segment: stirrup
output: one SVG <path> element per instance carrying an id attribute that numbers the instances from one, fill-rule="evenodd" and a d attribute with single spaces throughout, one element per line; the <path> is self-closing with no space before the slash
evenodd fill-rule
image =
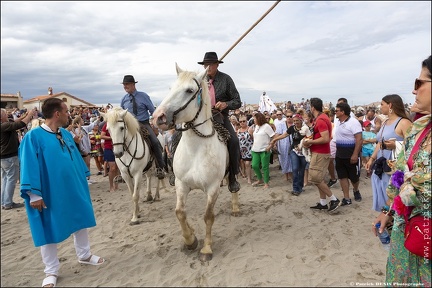
<path id="1" fill-rule="evenodd" d="M 163 179 L 165 178 L 165 174 L 162 168 L 156 168 L 156 177 L 159 179 Z"/>

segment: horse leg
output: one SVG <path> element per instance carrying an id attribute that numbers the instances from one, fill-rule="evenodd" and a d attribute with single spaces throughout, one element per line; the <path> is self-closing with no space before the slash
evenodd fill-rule
<path id="1" fill-rule="evenodd" d="M 177 196 L 177 202 L 175 211 L 177 219 L 178 219 L 182 230 L 182 234 L 186 248 L 189 250 L 195 250 L 198 244 L 198 241 L 194 233 L 194 229 L 191 227 L 187 221 L 185 206 L 185 202 L 188 194 L 190 190 L 189 188 L 182 188 L 178 187 L 176 192 Z"/>
<path id="2" fill-rule="evenodd" d="M 239 204 L 239 199 L 238 192 L 234 193 L 231 193 L 232 199 L 231 198 L 232 204 L 232 211 L 231 215 L 236 217 L 240 215 Z"/>
<path id="3" fill-rule="evenodd" d="M 138 221 L 139 215 L 139 196 L 141 183 L 140 182 L 140 177 L 136 177 L 132 179 L 128 179 L 127 184 L 129 191 L 131 191 L 133 204 L 133 215 L 131 220 L 130 225 L 134 225 L 139 224 L 139 219 Z M 133 185 L 130 183 L 132 181 Z"/>
<path id="4" fill-rule="evenodd" d="M 203 261 L 208 261 L 212 260 L 212 254 L 213 256 L 211 245 L 212 247 L 212 237 L 211 233 L 213 224 L 214 224 L 214 206 L 218 197 L 218 191 L 215 193 L 208 193 L 207 204 L 204 219 L 204 221 L 206 225 L 206 235 L 204 241 L 204 245 L 200 252 L 200 260 Z"/>
<path id="5" fill-rule="evenodd" d="M 162 179 L 157 179 L 156 190 L 154 198 L 154 201 L 160 201 L 160 192 L 159 194 L 160 187 L 160 183 L 164 180 Z"/>
<path id="6" fill-rule="evenodd" d="M 161 184 L 161 188 L 166 190 L 165 178 L 163 179 L 159 179 L 159 181 Z"/>
<path id="7" fill-rule="evenodd" d="M 151 191 L 151 176 L 152 178 L 150 171 L 149 171 L 144 175 L 146 175 L 147 183 L 147 191 L 146 189 L 147 196 L 146 201 L 150 202 L 153 201 L 153 197 Z"/>

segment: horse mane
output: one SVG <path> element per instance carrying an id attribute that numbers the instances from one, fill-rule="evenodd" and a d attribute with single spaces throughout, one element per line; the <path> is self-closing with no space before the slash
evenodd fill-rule
<path id="1" fill-rule="evenodd" d="M 134 135 L 140 130 L 139 126 L 139 122 L 137 120 L 130 112 L 126 111 L 126 113 L 123 119 L 128 130 Z M 106 114 L 106 122 L 112 125 L 120 120 L 120 114 L 125 111 L 125 110 L 120 107 L 114 107 L 107 113 Z"/>

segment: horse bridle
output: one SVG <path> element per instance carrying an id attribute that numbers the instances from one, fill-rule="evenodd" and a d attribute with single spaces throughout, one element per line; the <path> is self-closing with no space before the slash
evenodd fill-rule
<path id="1" fill-rule="evenodd" d="M 145 154 L 145 145 L 143 145 L 143 152 L 142 156 L 138 157 L 136 157 L 137 151 L 138 149 L 136 148 L 133 155 L 129 149 L 132 142 L 135 138 L 135 147 L 139 147 L 138 146 L 138 136 L 137 138 L 135 134 L 126 146 L 126 143 L 125 143 L 127 139 L 126 134 L 127 127 L 128 126 L 124 125 L 123 136 L 123 142 L 119 143 L 115 143 L 111 144 L 114 146 L 118 145 L 122 145 L 124 151 L 131 155 L 131 159 L 128 165 L 126 163 L 125 164 L 121 158 L 118 158 L 121 163 L 127 168 L 128 173 L 131 178 L 133 178 L 133 177 L 130 171 L 130 167 L 134 159 L 135 160 L 139 160 L 144 158 Z M 124 120 L 118 120 L 117 123 L 125 123 Z M 138 130 L 137 133 L 141 133 Z"/>
<path id="2" fill-rule="evenodd" d="M 213 136 L 215 134 L 215 130 L 213 126 L 212 127 L 212 131 L 210 134 L 206 135 L 203 134 L 195 128 L 214 118 L 213 117 L 213 116 L 207 119 L 200 123 L 196 124 L 194 124 L 194 122 L 198 117 L 201 111 L 203 106 L 203 102 L 201 98 L 202 94 L 202 88 L 199 82 L 194 78 L 193 79 L 199 88 L 185 104 L 175 111 L 173 113 L 173 122 L 175 126 L 175 119 L 177 114 L 182 111 L 197 97 L 198 97 L 199 107 L 197 112 L 195 116 L 192 120 L 189 121 L 184 123 L 184 128 L 179 128 L 175 127 L 176 132 L 177 131 L 186 131 L 190 129 L 192 129 L 198 136 L 206 138 Z"/>

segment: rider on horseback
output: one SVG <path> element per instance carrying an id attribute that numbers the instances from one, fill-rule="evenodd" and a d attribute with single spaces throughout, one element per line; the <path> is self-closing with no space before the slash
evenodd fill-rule
<path id="1" fill-rule="evenodd" d="M 156 176 L 160 179 L 164 178 L 165 163 L 162 156 L 162 148 L 159 141 L 156 136 L 149 122 L 150 115 L 154 112 L 155 108 L 148 94 L 136 90 L 135 83 L 137 83 L 132 75 L 125 75 L 122 83 L 127 94 L 122 97 L 120 104 L 121 108 L 126 109 L 135 116 L 140 123 L 141 129 L 147 130 L 151 144 L 151 148 L 156 161 Z"/>
<path id="2" fill-rule="evenodd" d="M 219 64 L 224 62 L 219 60 L 216 52 L 206 52 L 203 61 L 197 63 L 205 66 L 203 68 L 208 68 L 209 92 L 212 103 L 212 109 L 222 116 L 223 125 L 229 132 L 231 136 L 228 141 L 229 163 L 229 183 L 228 187 L 231 193 L 238 192 L 240 189 L 240 184 L 236 181 L 236 176 L 239 172 L 240 152 L 240 147 L 238 138 L 229 120 L 228 114 L 229 110 L 234 110 L 241 107 L 241 101 L 239 93 L 232 79 L 229 75 L 219 71 L 218 68 Z"/>

